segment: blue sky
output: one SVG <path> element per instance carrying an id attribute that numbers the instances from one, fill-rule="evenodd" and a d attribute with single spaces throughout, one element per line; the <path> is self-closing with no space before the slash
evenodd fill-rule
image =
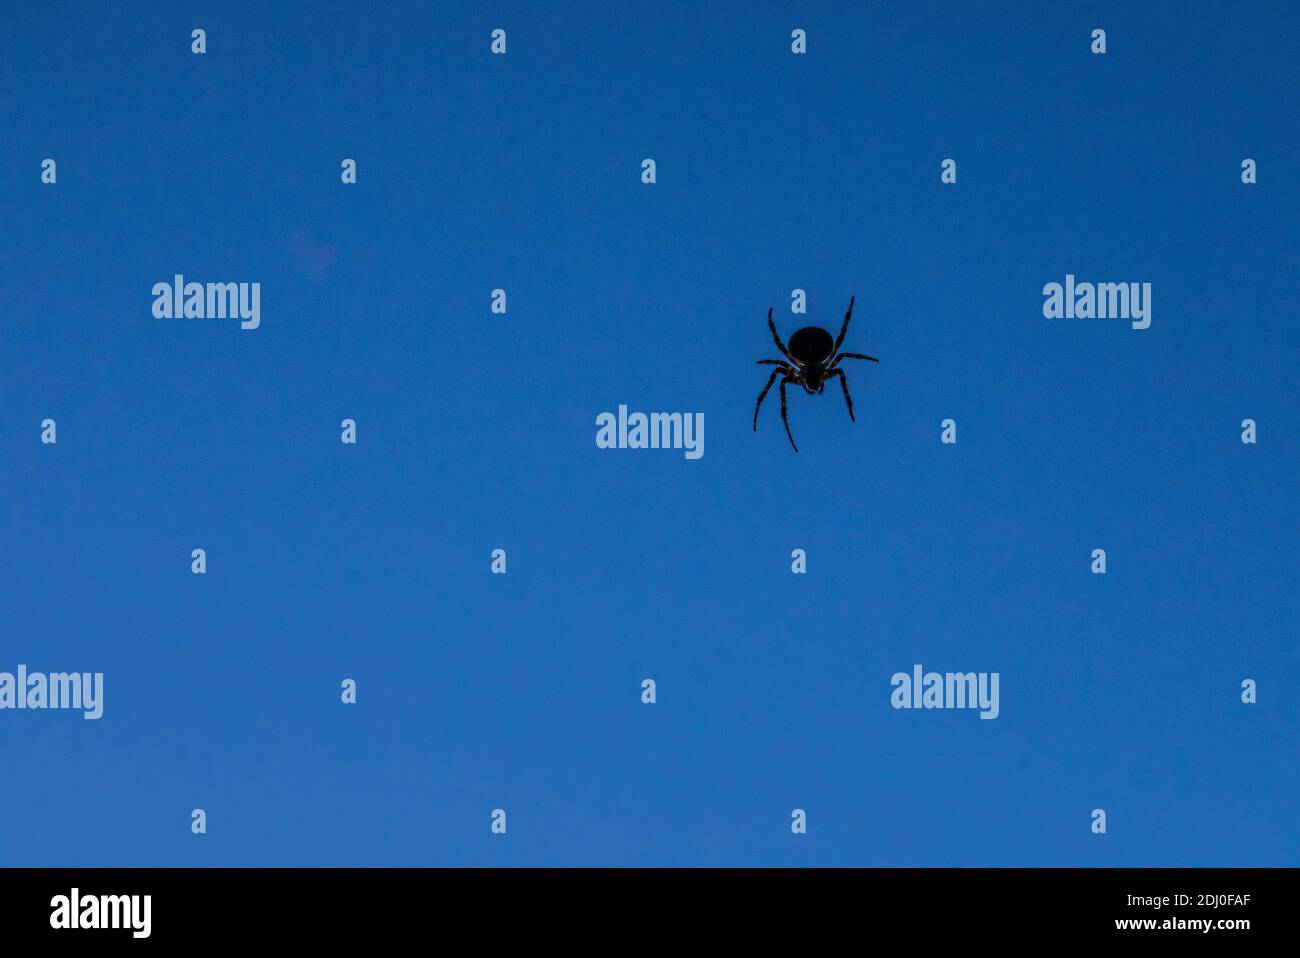
<path id="1" fill-rule="evenodd" d="M 0 670 L 104 671 L 104 718 L 92 723 L 71 712 L 0 711 L 0 865 L 1295 865 L 1299 856 L 1296 435 L 1297 11 L 1289 3 L 1123 4 L 224 4 L 54 3 L 0 12 L 0 608 Z M 837 323 L 851 294 L 858 304 L 845 346 L 882 359 L 848 366 L 857 423 L 836 393 L 789 398 L 798 455 L 787 446 L 773 392 L 751 432 L 773 306 L 783 330 Z M 892 710 L 890 676 L 918 663 L 934 671 L 999 671 L 1002 714 Z M 173 277 L 262 283 L 262 324 L 152 318 L 150 288 Z M 705 455 L 595 448 L 595 416 L 618 408 L 705 413 Z M 1043 284 L 1078 279 L 1152 283 L 1152 325 L 1042 317 Z M 808 316 L 789 314 L 791 289 L 808 291 Z M 508 30 L 508 54 L 488 53 L 492 28 Z M 492 549 L 508 550 L 508 575 L 489 574 Z M 1241 679 L 1258 680 L 1259 704 L 1240 703 Z M 357 705 L 339 703 L 342 678 L 358 680 Z M 1242 158 L 1258 160 L 1258 185 L 1240 183 Z M 358 184 L 340 184 L 342 158 L 358 160 Z M 793 28 L 808 30 L 808 55 L 789 52 Z M 357 445 L 338 441 L 343 417 L 358 421 Z M 1092 28 L 1107 29 L 1108 53 L 1089 53 Z M 808 834 L 790 834 L 791 809 L 807 810 Z M 45 417 L 58 420 L 57 446 L 39 443 Z M 43 158 L 57 159 L 58 184 L 40 184 Z M 808 574 L 790 573 L 791 549 L 807 550 Z M 208 574 L 189 573 L 194 547 L 207 550 Z M 496 807 L 508 810 L 508 835 L 489 833 Z M 1089 812 L 1107 810 L 1108 834 L 1091 834 Z M 1239 442 L 1245 417 L 1260 424 L 1256 446 Z M 658 703 L 640 703 L 642 678 L 658 681 Z M 202 807 L 209 833 L 190 834 L 190 809 Z M 1108 575 L 1088 571 L 1096 547 L 1107 549 Z M 938 181 L 946 157 L 958 160 L 958 184 Z M 958 421 L 957 445 L 938 442 L 946 417 Z M 194 27 L 207 30 L 207 54 L 189 52 Z M 508 314 L 489 312 L 496 287 L 508 291 Z M 657 160 L 657 183 L 639 182 L 644 157 Z"/>

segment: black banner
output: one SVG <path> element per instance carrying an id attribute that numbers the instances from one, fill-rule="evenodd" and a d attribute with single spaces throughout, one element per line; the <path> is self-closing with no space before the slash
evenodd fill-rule
<path id="1" fill-rule="evenodd" d="M 421 935 L 451 943 L 467 933 L 484 942 L 557 943 L 568 942 L 674 944 L 717 938 L 739 942 L 806 944 L 832 934 L 870 942 L 905 937 L 924 950 L 936 943 L 1131 942 L 1140 947 L 1182 947 L 1204 943 L 1221 948 L 1295 939 L 1296 869 L 837 869 L 833 870 L 373 869 L 12 869 L 0 872 L 0 924 L 7 944 L 34 942 L 94 947 L 114 941 L 196 945 L 286 942 L 332 946 L 408 940 Z"/>

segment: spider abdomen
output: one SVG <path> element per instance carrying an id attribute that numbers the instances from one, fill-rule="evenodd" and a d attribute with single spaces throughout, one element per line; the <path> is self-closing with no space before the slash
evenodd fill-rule
<path id="1" fill-rule="evenodd" d="M 789 353 L 802 364 L 823 364 L 830 359 L 834 348 L 834 339 L 828 331 L 819 327 L 810 326 L 801 328 L 790 337 L 787 346 Z"/>

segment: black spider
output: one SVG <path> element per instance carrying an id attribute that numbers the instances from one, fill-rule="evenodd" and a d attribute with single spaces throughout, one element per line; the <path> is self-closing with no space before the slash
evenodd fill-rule
<path id="1" fill-rule="evenodd" d="M 860 359 L 879 362 L 875 357 L 851 352 L 839 352 L 839 348 L 846 335 L 855 299 L 851 297 L 839 336 L 832 341 L 830 333 L 819 327 L 810 326 L 799 329 L 790 338 L 788 347 L 782 343 L 769 309 L 768 324 L 778 348 L 789 362 L 764 358 L 757 363 L 776 366 L 758 398 L 754 416 L 754 428 L 756 432 L 758 415 L 763 400 L 778 376 L 783 376 L 780 383 L 781 413 L 789 441 L 797 453 L 798 448 L 793 439 L 788 422 L 785 390 L 788 383 L 794 383 L 803 387 L 808 394 L 820 394 L 824 389 L 826 379 L 839 376 L 851 419 L 855 421 L 846 375 L 837 365 L 842 358 Z"/>

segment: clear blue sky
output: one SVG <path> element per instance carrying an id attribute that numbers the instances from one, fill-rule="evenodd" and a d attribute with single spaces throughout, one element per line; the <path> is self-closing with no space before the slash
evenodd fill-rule
<path id="1" fill-rule="evenodd" d="M 0 670 L 104 671 L 105 714 L 0 712 L 0 865 L 1295 865 L 1300 856 L 1297 437 L 1297 11 L 1288 3 L 934 4 L 50 3 L 0 14 Z M 790 396 L 798 455 L 785 442 L 773 393 L 751 432 L 773 306 L 787 335 L 794 287 L 808 290 L 809 322 L 834 328 L 851 293 L 858 305 L 846 346 L 882 358 L 849 366 L 857 423 L 835 393 Z M 1001 715 L 891 709 L 889 676 L 913 666 L 1001 673 Z M 595 417 L 620 405 L 706 414 L 705 456 L 595 448 Z M 150 287 L 178 272 L 193 280 L 261 282 L 262 323 L 154 320 Z M 1153 324 L 1043 318 L 1041 289 L 1065 277 L 1153 283 Z M 342 678 L 359 681 L 358 705 L 339 703 Z M 809 54 L 790 54 L 792 28 L 808 30 Z M 338 441 L 342 418 L 358 420 L 358 445 Z M 1088 52 L 1093 27 L 1108 30 L 1108 54 Z M 1259 161 L 1258 185 L 1240 183 L 1242 158 Z M 358 160 L 357 185 L 339 183 L 342 158 Z M 496 26 L 509 31 L 504 58 L 487 50 Z M 58 420 L 57 446 L 39 443 L 43 418 Z M 1108 575 L 1088 572 L 1095 547 L 1108 550 Z M 657 679 L 658 704 L 640 704 L 642 678 Z M 1258 445 L 1239 442 L 1244 417 L 1258 420 Z M 790 573 L 791 549 L 807 549 L 809 573 Z M 57 185 L 39 183 L 43 158 L 58 160 Z M 958 445 L 938 442 L 945 417 L 958 421 Z M 509 812 L 505 838 L 488 830 L 495 807 Z M 194 807 L 208 811 L 208 835 L 189 832 Z M 794 807 L 808 811 L 808 835 L 789 832 Z M 939 183 L 945 157 L 959 161 L 957 185 Z M 207 549 L 208 574 L 189 573 L 194 547 Z M 1259 704 L 1240 703 L 1245 677 L 1259 681 Z M 509 552 L 508 575 L 488 571 L 496 547 Z M 1095 807 L 1109 813 L 1107 836 L 1088 830 Z M 208 53 L 190 53 L 192 28 L 207 29 Z M 495 287 L 508 290 L 508 314 L 488 310 Z M 644 157 L 658 161 L 658 183 L 640 184 Z"/>

